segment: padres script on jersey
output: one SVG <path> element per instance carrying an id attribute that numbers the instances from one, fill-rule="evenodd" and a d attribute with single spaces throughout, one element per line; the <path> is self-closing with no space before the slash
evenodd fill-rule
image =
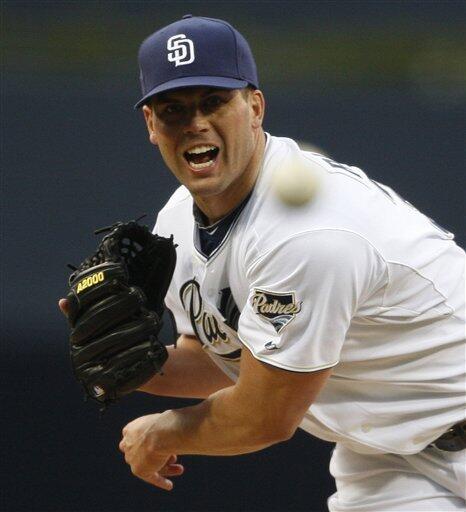
<path id="1" fill-rule="evenodd" d="M 192 197 L 183 186 L 177 190 L 159 215 L 155 229 L 162 236 L 173 235 L 178 246 L 178 262 L 166 301 L 175 316 L 180 333 L 196 335 L 214 361 L 233 379 L 237 379 L 241 350 L 250 350 L 257 359 L 283 369 L 296 372 L 309 372 L 333 366 L 332 376 L 302 422 L 302 428 L 325 439 L 339 441 L 359 450 L 378 450 L 406 454 L 418 452 L 451 425 L 462 419 L 464 404 L 464 282 L 457 277 L 464 274 L 464 252 L 454 243 L 452 235 L 440 228 L 387 187 L 369 179 L 360 169 L 337 163 L 314 153 L 303 153 L 308 162 L 320 173 L 320 186 L 313 200 L 302 208 L 285 207 L 269 190 L 270 174 L 300 150 L 293 140 L 268 136 L 265 156 L 257 183 L 252 193 L 235 215 L 223 237 L 208 257 L 199 248 L 199 230 L 194 219 Z"/>

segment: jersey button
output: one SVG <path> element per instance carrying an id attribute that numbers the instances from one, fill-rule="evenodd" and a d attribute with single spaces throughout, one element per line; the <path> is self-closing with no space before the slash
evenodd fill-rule
<path id="1" fill-rule="evenodd" d="M 367 433 L 371 431 L 372 429 L 372 425 L 369 423 L 363 423 L 362 425 L 361 423 L 361 428 L 362 432 Z"/>

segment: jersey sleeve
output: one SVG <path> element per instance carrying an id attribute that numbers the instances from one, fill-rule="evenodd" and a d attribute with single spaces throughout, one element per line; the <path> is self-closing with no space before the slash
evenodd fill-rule
<path id="1" fill-rule="evenodd" d="M 385 276 L 385 264 L 375 250 L 366 240 L 350 231 L 323 230 L 299 233 L 280 243 L 253 262 L 248 269 L 249 296 L 240 316 L 238 334 L 243 343 L 257 359 L 283 369 L 299 372 L 308 372 L 331 367 L 337 364 L 348 327 L 359 306 Z"/>

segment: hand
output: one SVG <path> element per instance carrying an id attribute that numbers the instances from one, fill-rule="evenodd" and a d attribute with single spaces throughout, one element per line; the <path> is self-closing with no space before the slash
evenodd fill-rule
<path id="1" fill-rule="evenodd" d="M 122 431 L 123 437 L 119 445 L 119 449 L 124 453 L 126 462 L 130 465 L 132 473 L 139 478 L 157 487 L 170 491 L 173 487 L 173 482 L 165 477 L 180 476 L 184 471 L 184 467 L 180 464 L 176 464 L 177 456 L 174 454 L 163 454 L 157 453 L 157 448 L 154 441 L 154 434 L 157 420 L 159 413 L 141 417 L 129 423 Z"/>

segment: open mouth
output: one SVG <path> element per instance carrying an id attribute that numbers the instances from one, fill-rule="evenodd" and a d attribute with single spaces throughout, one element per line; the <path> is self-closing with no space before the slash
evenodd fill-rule
<path id="1" fill-rule="evenodd" d="M 184 156 L 190 166 L 195 170 L 206 168 L 212 165 L 215 161 L 217 157 L 219 152 L 219 148 L 215 146 L 211 145 L 203 145 L 201 146 L 197 146 L 190 149 L 185 152 Z"/>

